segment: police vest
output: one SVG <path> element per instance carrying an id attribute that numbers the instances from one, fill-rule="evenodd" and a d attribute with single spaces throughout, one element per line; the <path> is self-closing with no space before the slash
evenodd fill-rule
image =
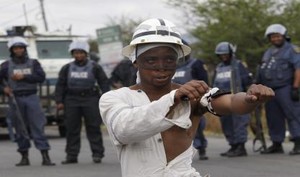
<path id="1" fill-rule="evenodd" d="M 193 64 L 198 60 L 195 59 L 189 59 L 191 60 L 182 66 L 176 69 L 176 71 L 172 79 L 173 81 L 174 82 L 180 84 L 184 84 L 189 81 L 193 79 L 192 74 L 192 68 Z"/>
<path id="2" fill-rule="evenodd" d="M 79 66 L 74 63 L 76 62 L 71 62 L 69 67 L 68 78 L 68 89 L 73 90 L 78 90 L 78 91 L 82 90 L 86 90 L 94 88 L 96 81 L 95 77 L 93 73 L 93 61 L 88 60 L 88 62 L 83 66 Z"/>
<path id="3" fill-rule="evenodd" d="M 30 83 L 23 80 L 17 81 L 12 80 L 11 78 L 13 74 L 22 74 L 26 76 L 27 75 L 32 75 L 33 73 L 33 60 L 31 59 L 26 60 L 26 62 L 24 63 L 17 63 L 17 64 L 10 59 L 8 63 L 8 73 L 9 77 L 8 80 L 9 84 L 13 91 L 20 91 L 33 90 L 37 90 L 37 84 L 35 83 Z"/>
<path id="4" fill-rule="evenodd" d="M 263 84 L 274 89 L 289 85 L 293 83 L 294 71 L 293 65 L 289 62 L 289 58 L 292 57 L 293 51 L 293 46 L 289 43 L 286 42 L 281 48 L 272 48 L 268 49 L 264 55 L 262 62 L 262 63 L 259 69 L 260 81 Z"/>
<path id="5" fill-rule="evenodd" d="M 232 59 L 231 63 L 230 65 L 226 65 L 223 63 L 218 64 L 216 68 L 215 78 L 214 79 L 213 86 L 225 91 L 229 91 L 234 93 L 238 92 L 242 90 L 241 78 L 239 73 L 239 61 L 235 60 L 237 59 Z"/>

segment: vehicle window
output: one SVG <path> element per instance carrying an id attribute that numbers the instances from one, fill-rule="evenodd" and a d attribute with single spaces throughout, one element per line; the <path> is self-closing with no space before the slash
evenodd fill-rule
<path id="1" fill-rule="evenodd" d="M 69 44 L 73 41 L 70 40 L 66 40 L 62 41 L 36 41 L 38 56 L 39 59 L 50 59 L 48 58 L 54 59 L 65 58 L 69 58 L 71 57 L 68 51 Z"/>
<path id="2" fill-rule="evenodd" d="M 8 50 L 7 43 L 6 41 L 0 41 L 0 60 L 3 59 L 8 59 L 9 55 L 10 55 Z"/>

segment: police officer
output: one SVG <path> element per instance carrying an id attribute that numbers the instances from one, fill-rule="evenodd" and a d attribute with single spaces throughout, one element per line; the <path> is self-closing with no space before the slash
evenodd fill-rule
<path id="1" fill-rule="evenodd" d="M 91 60 L 95 62 L 98 63 L 100 62 L 100 58 L 98 54 L 96 52 L 92 51 L 89 53 L 90 59 Z"/>
<path id="2" fill-rule="evenodd" d="M 100 126 L 102 122 L 98 107 L 98 103 L 100 96 L 99 86 L 102 93 L 109 91 L 108 79 L 101 66 L 88 58 L 89 44 L 84 41 L 73 41 L 69 47 L 69 51 L 75 60 L 63 66 L 59 73 L 58 81 L 56 85 L 55 96 L 58 111 L 64 109 L 65 113 L 65 123 L 67 132 L 66 137 L 67 142 L 65 151 L 67 155 L 65 161 L 62 161 L 62 164 L 78 163 L 77 159 L 80 149 L 80 135 L 82 122 L 81 120 L 83 116 L 87 135 L 90 145 L 92 153 L 92 156 L 94 163 L 101 163 L 101 160 L 104 156 L 104 150 L 102 136 Z"/>
<path id="3" fill-rule="evenodd" d="M 116 89 L 119 88 L 124 87 L 128 87 L 135 84 L 136 82 L 136 74 L 137 70 L 136 68 L 131 61 L 127 58 L 125 58 L 115 67 L 111 74 L 110 81 L 111 86 Z"/>
<path id="4" fill-rule="evenodd" d="M 290 43 L 287 34 L 287 30 L 282 24 L 272 24 L 266 29 L 265 36 L 273 46 L 268 49 L 264 54 L 262 59 L 262 63 L 259 69 L 257 81 L 258 82 L 270 87 L 275 91 L 275 97 L 269 102 L 265 104 L 265 108 L 269 133 L 271 139 L 273 143 L 267 150 L 262 152 L 262 154 L 284 153 L 282 143 L 285 138 L 286 124 L 285 120 L 287 120 L 288 127 L 291 135 L 291 139 L 294 143 L 294 147 L 290 154 L 291 155 L 300 154 L 300 106 L 299 97 L 300 75 L 300 48 Z"/>
<path id="5" fill-rule="evenodd" d="M 16 128 L 16 141 L 18 145 L 18 151 L 22 156 L 21 161 L 15 165 L 18 166 L 24 166 L 31 165 L 28 156 L 28 151 L 30 147 L 30 138 L 31 137 L 33 140 L 36 148 L 40 150 L 42 155 L 42 165 L 49 166 L 55 165 L 50 159 L 48 153 L 50 147 L 44 132 L 44 126 L 46 123 L 46 119 L 41 107 L 39 98 L 37 94 L 37 84 L 42 83 L 45 79 L 45 74 L 39 62 L 35 59 L 30 59 L 27 53 L 27 49 L 28 43 L 23 37 L 13 37 L 8 42 L 8 46 L 10 53 L 10 59 L 1 64 L 0 79 L 2 81 L 1 90 L 7 95 L 11 97 L 9 105 L 11 110 L 9 113 L 13 120 L 14 125 Z M 27 130 L 28 128 L 30 131 L 30 137 L 29 136 Z"/>
<path id="6" fill-rule="evenodd" d="M 178 66 L 172 80 L 177 83 L 181 84 L 185 84 L 187 82 L 191 80 L 202 80 L 208 83 L 208 77 L 207 72 L 204 67 L 204 63 L 200 60 L 192 58 L 191 59 L 191 55 L 187 55 L 184 59 L 184 63 Z M 207 139 L 205 138 L 204 131 L 206 124 L 206 120 L 204 116 L 201 116 L 196 135 L 194 140 L 193 145 L 198 151 L 199 156 L 199 160 L 207 160 L 208 158 L 206 155 Z M 189 45 L 185 40 L 181 41 L 186 45 L 189 46 Z"/>
<path id="7" fill-rule="evenodd" d="M 217 66 L 215 70 L 215 74 L 213 80 L 213 86 L 230 92 L 235 93 L 242 91 L 246 91 L 247 87 L 252 83 L 252 79 L 251 75 L 239 60 L 235 56 L 235 51 L 234 47 L 231 43 L 227 42 L 220 42 L 215 49 L 215 53 L 221 61 Z M 250 114 L 244 115 L 229 115 L 220 117 L 222 129 L 225 136 L 231 148 L 226 152 L 219 154 L 222 156 L 233 157 L 242 156 L 246 156 L 247 154 L 245 147 L 245 144 L 247 140 L 247 127 L 249 123 L 250 119 Z"/>

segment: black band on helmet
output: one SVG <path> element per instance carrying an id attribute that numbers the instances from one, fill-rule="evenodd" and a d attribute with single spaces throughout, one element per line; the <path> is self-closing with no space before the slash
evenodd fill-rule
<path id="1" fill-rule="evenodd" d="M 158 19 L 160 23 L 162 26 L 166 26 L 166 25 L 163 19 Z"/>
<path id="2" fill-rule="evenodd" d="M 232 44 L 228 43 L 229 56 L 230 55 L 234 54 L 233 53 L 232 46 L 231 48 Z"/>
<path id="3" fill-rule="evenodd" d="M 134 36 L 133 36 L 132 40 L 136 39 L 137 38 L 142 36 L 151 35 L 158 34 L 163 36 L 168 35 L 176 37 L 181 38 L 181 36 L 179 34 L 165 30 L 159 30 L 155 31 L 149 31 L 137 34 Z"/>

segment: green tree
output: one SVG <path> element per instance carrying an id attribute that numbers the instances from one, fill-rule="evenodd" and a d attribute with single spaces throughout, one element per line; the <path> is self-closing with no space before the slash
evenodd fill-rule
<path id="1" fill-rule="evenodd" d="M 169 0 L 168 4 L 181 10 L 188 19 L 185 19 L 189 26 L 191 26 L 190 33 L 200 41 L 192 46 L 197 56 L 202 58 L 209 64 L 214 65 L 219 62 L 217 57 L 214 54 L 215 45 L 222 41 L 227 41 L 237 45 L 237 57 L 241 59 L 247 63 L 250 70 L 254 72 L 257 65 L 260 61 L 263 53 L 269 45 L 267 40 L 264 36 L 264 32 L 269 25 L 275 23 L 280 23 L 287 27 L 289 34 L 293 40 L 293 43 L 298 43 L 299 41 L 296 37 L 300 30 L 299 17 L 300 19 L 300 0 L 287 0 L 285 1 L 271 0 L 202 0 Z"/>

